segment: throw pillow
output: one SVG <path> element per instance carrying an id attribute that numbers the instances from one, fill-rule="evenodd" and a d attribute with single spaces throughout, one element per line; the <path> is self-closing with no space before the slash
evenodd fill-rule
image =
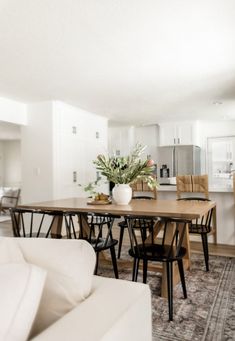
<path id="1" fill-rule="evenodd" d="M 47 270 L 47 277 L 42 297 L 37 315 L 32 332 L 31 336 L 34 336 L 46 328 L 75 307 L 80 303 L 90 294 L 94 269 L 96 260 L 95 252 L 90 244 L 82 240 L 76 240 L 33 238 L 15 238 L 23 254 L 26 261 L 42 267 Z"/>
<path id="2" fill-rule="evenodd" d="M 0 265 L 0 279 L 1 277 L 0 286 L 0 319 L 1 323 L 0 332 L 0 340 L 9 341 L 20 341 L 27 340 L 35 317 L 37 312 L 41 297 L 46 277 L 46 271 L 30 264 L 24 263 L 9 263 Z"/>
<path id="3" fill-rule="evenodd" d="M 46 277 L 46 271 L 30 264 L 26 263 L 21 251 L 14 238 L 1 238 L 0 240 L 0 303 L 0 319 L 1 323 L 0 332 L 0 340 L 15 341 L 26 340 L 30 332 L 34 319 L 36 315 L 41 298 L 43 288 Z"/>

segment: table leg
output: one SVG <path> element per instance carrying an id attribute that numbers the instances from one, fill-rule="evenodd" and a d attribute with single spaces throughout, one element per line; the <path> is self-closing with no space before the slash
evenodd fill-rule
<path id="1" fill-rule="evenodd" d="M 53 222 L 51 230 L 51 237 L 54 238 L 58 239 L 62 238 L 61 231 L 62 231 L 63 215 L 59 214 L 61 215 L 55 215 L 53 219 Z"/>
<path id="2" fill-rule="evenodd" d="M 216 211 L 216 205 L 213 209 L 212 220 L 213 236 L 213 243 L 216 244 L 217 244 L 217 226 Z"/>
<path id="3" fill-rule="evenodd" d="M 190 256 L 191 252 L 190 246 L 189 231 L 188 225 L 187 223 L 184 238 L 182 243 L 182 247 L 186 248 L 186 254 L 183 260 L 185 270 L 188 269 L 190 270 L 191 264 L 191 260 Z"/>
<path id="4" fill-rule="evenodd" d="M 88 237 L 90 232 L 90 228 L 87 220 L 87 214 L 85 213 L 79 213 L 79 217 L 78 215 L 79 221 L 80 230 L 79 234 L 80 238 L 84 238 Z"/>

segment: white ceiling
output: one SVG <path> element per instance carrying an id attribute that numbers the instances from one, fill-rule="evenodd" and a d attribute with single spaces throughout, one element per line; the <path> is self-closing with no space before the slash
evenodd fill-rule
<path id="1" fill-rule="evenodd" d="M 78 106 L 89 111 L 106 116 L 113 120 L 141 124 L 151 124 L 166 120 L 187 119 L 235 119 L 235 0 L 19 0 L 0 0 L 0 95 L 20 100 L 25 102 L 58 99 Z M 212 102 L 223 102 L 217 105 Z"/>

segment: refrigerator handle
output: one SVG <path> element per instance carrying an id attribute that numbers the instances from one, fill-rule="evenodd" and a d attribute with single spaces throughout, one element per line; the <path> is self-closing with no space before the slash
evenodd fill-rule
<path id="1" fill-rule="evenodd" d="M 178 174 L 178 152 L 179 152 L 177 148 L 177 151 L 175 147 L 175 176 L 179 175 Z"/>
<path id="2" fill-rule="evenodd" d="M 172 153 L 172 158 L 173 172 L 172 176 L 175 177 L 176 176 L 176 172 L 175 157 L 175 148 L 173 148 Z"/>

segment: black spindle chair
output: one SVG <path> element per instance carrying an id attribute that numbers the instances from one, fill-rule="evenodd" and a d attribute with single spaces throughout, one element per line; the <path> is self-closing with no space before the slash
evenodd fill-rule
<path id="1" fill-rule="evenodd" d="M 127 230 L 127 223 L 125 219 L 118 223 L 118 227 L 120 228 L 119 242 L 118 247 L 118 254 L 117 258 L 120 259 L 121 255 L 121 251 L 122 247 L 124 232 L 126 228 Z M 132 197 L 132 199 L 137 200 L 155 200 L 155 197 L 152 197 L 143 195 L 140 195 Z M 149 220 L 150 226 L 151 224 L 151 220 Z"/>
<path id="2" fill-rule="evenodd" d="M 41 238 L 46 238 L 51 237 L 51 233 L 52 227 L 55 221 L 56 216 L 63 215 L 63 213 L 58 211 L 54 212 L 55 211 L 38 210 L 34 209 L 10 208 L 10 212 L 14 237 Z"/>
<path id="3" fill-rule="evenodd" d="M 212 224 L 213 208 L 206 213 L 202 218 L 193 220 L 189 225 L 189 233 L 201 235 L 204 257 L 206 269 L 206 271 L 209 271 L 209 260 L 208 239 L 208 234 L 211 233 L 212 229 Z M 189 197 L 185 198 L 181 198 L 177 200 L 196 201 L 210 201 L 210 200 L 206 198 L 194 197 Z"/>
<path id="4" fill-rule="evenodd" d="M 109 214 L 95 214 L 89 213 L 87 217 L 87 226 L 85 227 L 81 219 L 81 215 L 77 212 L 66 212 L 65 215 L 65 220 L 67 235 L 70 238 L 79 238 L 87 240 L 93 247 L 96 253 L 97 258 L 95 270 L 96 275 L 98 271 L 99 257 L 100 252 L 109 249 L 110 251 L 115 277 L 118 278 L 118 272 L 116 256 L 115 250 L 115 246 L 118 242 L 118 240 L 114 239 L 112 233 L 112 228 L 114 220 L 117 217 Z M 77 216 L 79 223 L 79 230 L 80 231 L 76 232 L 75 223 L 74 221 Z"/>
<path id="5" fill-rule="evenodd" d="M 160 224 L 162 232 L 163 232 L 162 237 L 156 240 L 154 230 L 154 219 L 150 228 L 149 217 L 135 216 L 137 217 L 126 216 L 126 220 L 128 227 L 131 247 L 128 254 L 133 258 L 133 271 L 132 280 L 137 282 L 139 265 L 140 259 L 143 263 L 143 282 L 147 283 L 147 277 L 148 261 L 166 263 L 167 273 L 168 306 L 169 310 L 169 320 L 173 320 L 173 262 L 177 261 L 179 270 L 183 291 L 184 298 L 187 298 L 187 294 L 184 274 L 183 259 L 186 253 L 186 249 L 182 245 L 187 225 L 190 222 L 187 220 L 175 219 L 161 218 Z M 172 228 L 172 231 L 167 230 Z M 146 235 L 146 230 L 149 231 Z"/>

